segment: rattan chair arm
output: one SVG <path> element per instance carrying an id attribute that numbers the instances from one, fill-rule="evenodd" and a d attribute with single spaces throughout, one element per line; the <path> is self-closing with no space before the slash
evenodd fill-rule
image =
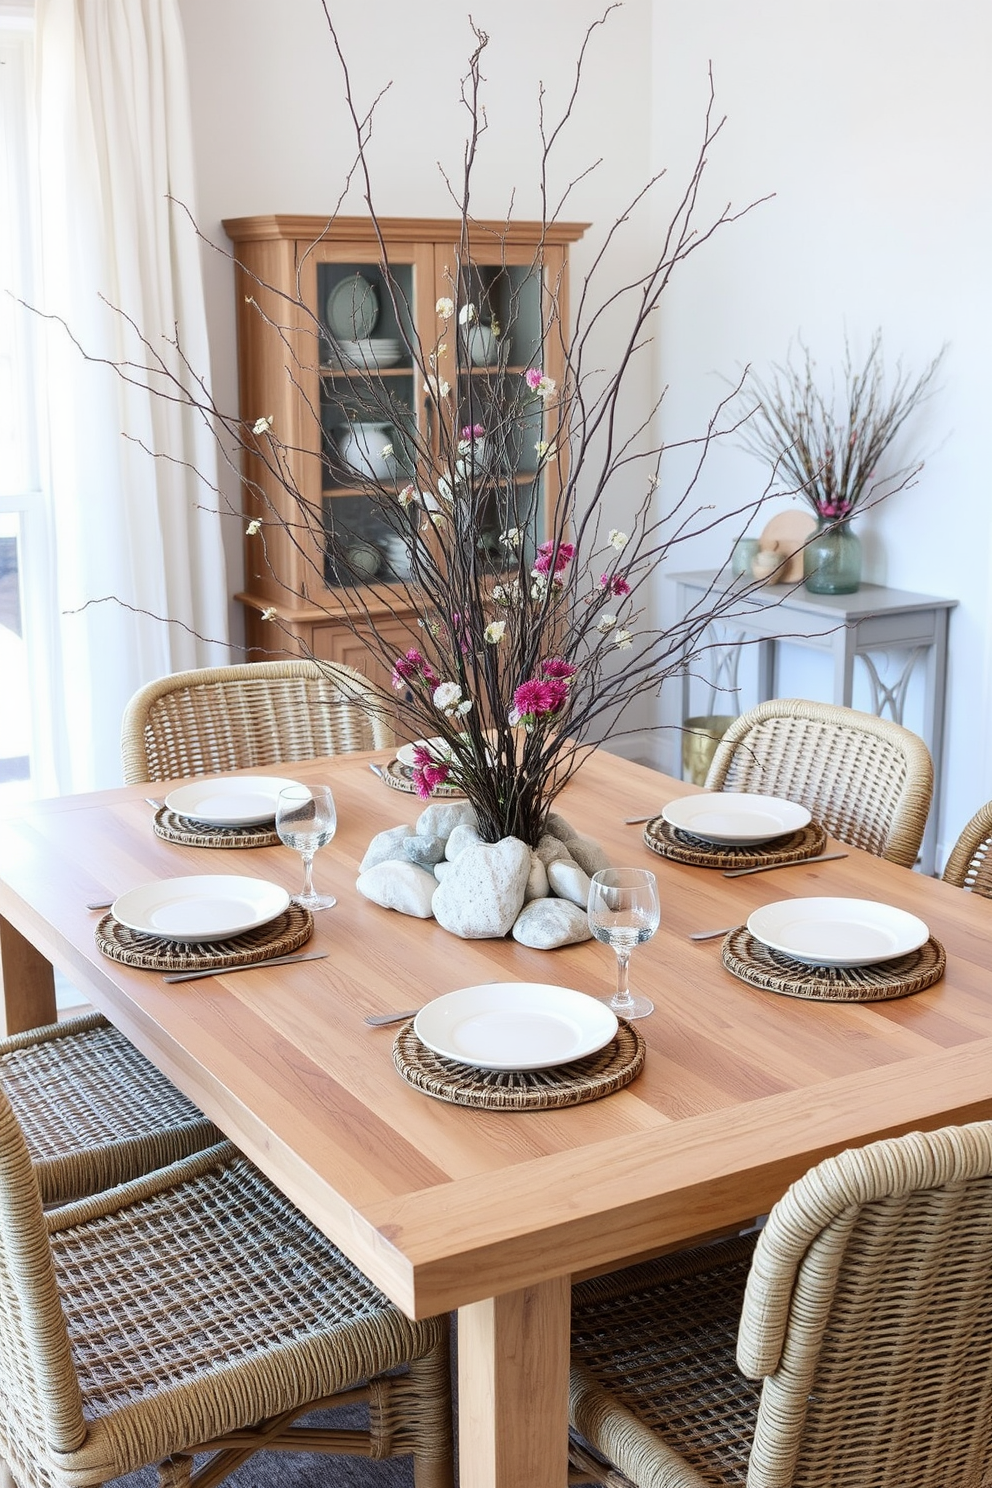
<path id="1" fill-rule="evenodd" d="M 628 1409 L 602 1388 L 582 1365 L 573 1364 L 570 1376 L 569 1400 L 570 1420 L 575 1429 L 612 1461 L 641 1488 L 711 1488 L 710 1484 L 686 1461 Z"/>
<path id="2" fill-rule="evenodd" d="M 112 1214 L 124 1207 L 144 1198 L 164 1192 L 180 1183 L 196 1178 L 231 1161 L 237 1154 L 237 1148 L 231 1142 L 223 1141 L 144 1176 L 97 1194 L 79 1199 L 48 1212 L 45 1216 L 49 1235 L 69 1230 L 83 1223 Z"/>
<path id="3" fill-rule="evenodd" d="M 985 897 L 992 897 L 992 879 L 984 850 L 979 856 L 979 849 L 986 849 L 992 839 L 992 801 L 980 807 L 963 829 L 948 859 L 942 875 L 942 880 L 961 888 L 972 886 Z M 968 881 L 985 867 L 980 888 Z"/>

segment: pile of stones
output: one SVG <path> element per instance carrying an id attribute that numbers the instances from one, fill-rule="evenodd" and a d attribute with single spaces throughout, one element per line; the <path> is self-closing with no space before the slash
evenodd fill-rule
<path id="1" fill-rule="evenodd" d="M 372 840 L 360 866 L 357 888 L 366 898 L 386 908 L 424 919 L 434 917 L 447 931 L 466 939 L 501 938 L 507 935 L 532 948 L 549 949 L 590 939 L 586 911 L 591 875 L 611 864 L 599 844 L 575 831 L 559 814 L 548 814 L 545 833 L 534 849 L 513 836 L 490 844 L 480 838 L 474 807 L 464 801 L 429 804 L 413 827 L 403 824 L 379 833 Z"/>

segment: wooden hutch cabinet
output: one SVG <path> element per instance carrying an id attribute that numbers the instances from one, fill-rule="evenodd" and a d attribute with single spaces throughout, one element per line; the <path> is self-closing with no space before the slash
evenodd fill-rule
<path id="1" fill-rule="evenodd" d="M 367 491 L 368 479 L 402 488 L 419 477 L 403 433 L 413 429 L 421 449 L 437 443 L 439 423 L 421 371 L 415 366 L 407 343 L 437 351 L 437 378 L 451 388 L 454 427 L 479 418 L 497 381 L 504 397 L 536 363 L 561 386 L 565 371 L 561 327 L 568 326 L 568 251 L 585 225 L 473 222 L 468 253 L 459 252 L 460 221 L 382 218 L 379 223 L 392 285 L 383 273 L 380 243 L 371 219 L 262 216 L 224 221 L 236 262 L 240 413 L 247 426 L 270 417 L 288 478 L 304 505 L 251 453 L 245 454 L 244 518 L 262 521 L 262 535 L 246 536 L 245 588 L 236 597 L 245 607 L 248 655 L 255 660 L 285 649 L 290 637 L 315 657 L 355 666 L 384 685 L 390 680 L 343 617 L 349 613 L 403 650 L 409 645 L 410 609 L 403 603 L 404 546 L 377 516 Z M 514 479 L 533 490 L 542 430 L 541 400 L 535 400 L 531 423 L 522 425 L 513 454 Z M 561 476 L 561 463 L 548 462 L 539 480 L 539 530 L 548 531 Z M 333 525 L 349 534 L 347 571 L 337 569 L 325 545 Z M 439 345 L 438 300 L 452 299 L 456 313 Z M 500 529 L 483 524 L 479 540 L 496 551 Z M 393 411 L 392 420 L 369 421 L 368 408 L 378 404 Z M 473 305 L 472 322 L 458 326 L 458 309 Z M 264 611 L 275 608 L 279 628 L 260 619 Z M 553 305 L 554 333 L 545 335 Z"/>

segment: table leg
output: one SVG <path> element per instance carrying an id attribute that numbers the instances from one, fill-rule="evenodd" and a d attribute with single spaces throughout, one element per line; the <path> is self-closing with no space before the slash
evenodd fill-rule
<path id="1" fill-rule="evenodd" d="M 459 1459 L 461 1488 L 565 1488 L 567 1477 L 567 1410 L 570 1302 L 570 1278 L 565 1277 L 460 1308 L 458 1328 L 459 1418 Z"/>
<path id="2" fill-rule="evenodd" d="M 57 1016 L 56 1009 L 53 968 L 44 956 L 6 920 L 0 917 L 0 1031 L 6 1035 L 54 1022 Z"/>

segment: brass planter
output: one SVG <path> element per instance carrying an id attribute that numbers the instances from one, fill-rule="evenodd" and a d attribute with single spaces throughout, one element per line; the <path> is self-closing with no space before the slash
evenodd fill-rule
<path id="1" fill-rule="evenodd" d="M 702 715 L 685 719 L 683 724 L 682 745 L 682 776 L 698 786 L 704 785 L 717 746 L 730 725 L 735 721 L 736 715 Z"/>

